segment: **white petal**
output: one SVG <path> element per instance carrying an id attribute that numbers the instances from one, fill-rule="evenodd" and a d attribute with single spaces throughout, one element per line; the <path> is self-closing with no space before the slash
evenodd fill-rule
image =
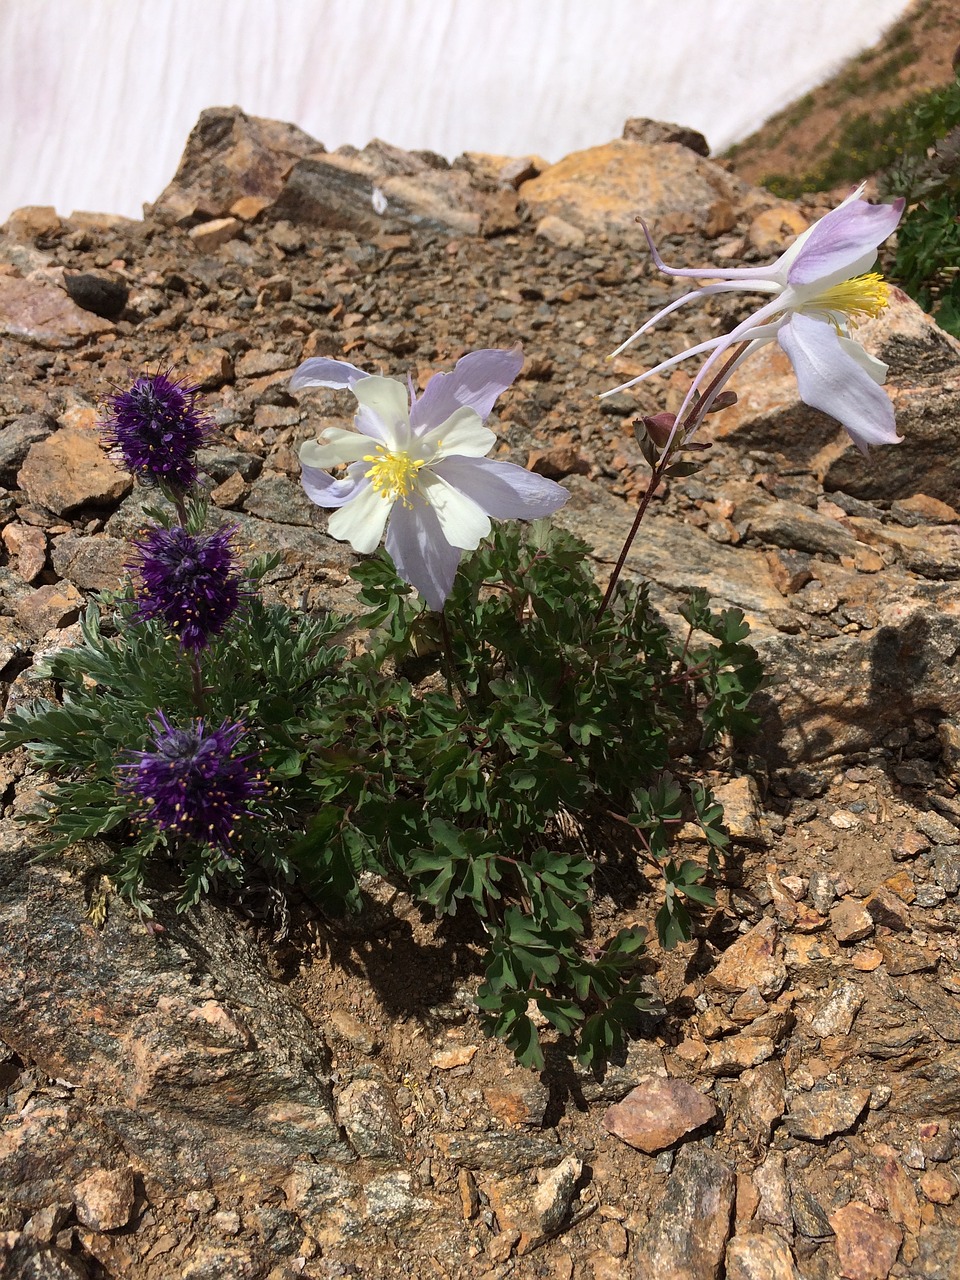
<path id="1" fill-rule="evenodd" d="M 339 509 L 328 521 L 327 530 L 332 537 L 349 542 L 355 551 L 362 554 L 369 554 L 379 545 L 393 503 L 381 496 L 369 483 L 359 491 L 356 497 Z"/>
<path id="2" fill-rule="evenodd" d="M 419 456 L 432 460 L 454 455 L 472 457 L 484 457 L 497 441 L 495 433 L 484 426 L 480 417 L 473 409 L 465 407 L 457 410 L 444 424 L 433 428 L 415 441 L 415 447 Z"/>
<path id="3" fill-rule="evenodd" d="M 781 327 L 777 339 L 793 365 L 801 400 L 840 421 L 860 450 L 866 453 L 868 445 L 899 442 L 892 403 L 858 359 L 853 359 L 843 346 L 832 325 L 798 313 Z"/>
<path id="4" fill-rule="evenodd" d="M 436 513 L 444 536 L 451 545 L 464 550 L 474 550 L 490 531 L 491 525 L 488 516 L 472 499 L 468 498 L 432 472 L 423 469 L 420 475 L 419 485 L 420 491 Z"/>
<path id="5" fill-rule="evenodd" d="M 372 453 L 376 446 L 369 437 L 356 432 L 339 428 L 329 428 L 322 432 L 318 440 L 306 442 L 300 449 L 299 457 L 302 464 L 311 468 L 326 469 L 359 461 L 366 455 Z"/>
<path id="6" fill-rule="evenodd" d="M 841 335 L 839 339 L 842 348 L 851 358 L 857 362 L 879 386 L 885 383 L 889 365 L 871 355 L 857 342 Z"/>
<path id="7" fill-rule="evenodd" d="M 407 389 L 398 380 L 376 376 L 371 376 L 353 385 L 353 392 L 361 406 L 361 412 L 357 415 L 358 425 L 365 431 L 372 418 L 373 424 L 382 427 L 382 433 L 371 431 L 367 432 L 382 438 L 392 452 L 407 449 L 410 435 L 408 398 Z"/>

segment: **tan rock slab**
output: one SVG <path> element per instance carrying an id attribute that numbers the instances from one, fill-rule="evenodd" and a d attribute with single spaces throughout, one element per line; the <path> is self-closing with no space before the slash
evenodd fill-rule
<path id="1" fill-rule="evenodd" d="M 760 798 L 756 783 L 752 777 L 741 776 L 714 788 L 715 799 L 724 807 L 724 823 L 732 838 L 753 841 L 762 841 L 763 835 L 760 821 L 761 813 Z"/>
<path id="2" fill-rule="evenodd" d="M 77 306 L 64 291 L 48 283 L 0 275 L 0 333 L 45 348 L 71 348 L 99 335 L 113 331 L 109 322 Z"/>
<path id="3" fill-rule="evenodd" d="M 535 220 L 554 215 L 590 234 L 614 229 L 636 241 L 644 239 L 636 217 L 643 216 L 658 234 L 696 232 L 715 237 L 731 230 L 736 224 L 735 208 L 752 192 L 748 186 L 712 162 L 683 147 L 670 144 L 646 144 L 618 138 L 603 145 L 572 153 L 520 187 L 520 195 Z"/>
<path id="4" fill-rule="evenodd" d="M 786 981 L 787 972 L 779 939 L 779 927 L 773 918 L 765 918 L 730 946 L 724 953 L 715 969 L 707 980 L 709 986 L 728 993 L 740 993 L 755 985 L 763 996 L 777 995 Z"/>
<path id="5" fill-rule="evenodd" d="M 716 1104 L 687 1082 L 677 1079 L 653 1079 L 635 1088 L 619 1103 L 609 1108 L 603 1116 L 604 1128 L 628 1144 L 648 1154 L 656 1153 L 672 1145 L 687 1134 L 710 1122 L 717 1114 Z"/>
<path id="6" fill-rule="evenodd" d="M 70 581 L 40 586 L 16 601 L 14 605 L 17 620 L 25 630 L 38 638 L 53 630 L 59 630 L 70 625 L 77 620 L 84 605 L 84 597 Z"/>
<path id="7" fill-rule="evenodd" d="M 726 1280 L 802 1280 L 796 1268 L 790 1248 L 784 1241 L 773 1235 L 747 1234 L 736 1236 L 728 1243 L 726 1255 Z"/>
<path id="8" fill-rule="evenodd" d="M 114 465 L 101 448 L 95 434 L 74 428 L 67 427 L 32 445 L 18 475 L 18 483 L 32 501 L 60 515 L 70 515 L 87 505 L 108 505 L 117 502 L 129 492 L 133 484 L 132 477 Z"/>
<path id="9" fill-rule="evenodd" d="M 235 217 L 223 217 L 204 222 L 190 229 L 188 235 L 198 249 L 209 253 L 227 243 L 237 235 L 242 227 L 239 219 Z"/>
<path id="10" fill-rule="evenodd" d="M 870 1090 L 865 1088 L 845 1090 L 825 1088 L 795 1097 L 791 1102 L 785 1121 L 787 1129 L 793 1136 L 817 1141 L 821 1141 L 835 1134 L 847 1132 L 853 1127 L 870 1101 Z"/>

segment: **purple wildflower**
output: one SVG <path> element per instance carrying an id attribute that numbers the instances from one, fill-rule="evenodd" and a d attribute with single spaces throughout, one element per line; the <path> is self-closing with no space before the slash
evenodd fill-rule
<path id="1" fill-rule="evenodd" d="M 149 723 L 153 734 L 153 749 L 131 753 L 131 759 L 118 767 L 125 774 L 124 787 L 145 805 L 142 817 L 162 830 L 169 830 L 186 839 L 202 841 L 229 851 L 238 820 L 250 815 L 248 805 L 267 789 L 264 780 L 251 766 L 254 754 L 238 755 L 233 754 L 246 728 L 243 722 L 232 723 L 226 720 L 215 730 L 207 730 L 202 718 L 183 729 L 174 728 L 160 711 Z"/>
<path id="2" fill-rule="evenodd" d="M 137 602 L 137 616 L 142 619 L 160 619 L 173 631 L 183 648 L 196 652 L 206 647 L 211 639 L 221 633 L 238 606 L 241 594 L 241 579 L 236 571 L 231 542 L 236 527 L 224 527 L 211 534 L 191 534 L 179 527 L 168 529 L 158 526 L 133 543 L 140 552 L 140 559 L 129 567 L 138 571 L 141 581 Z"/>
<path id="3" fill-rule="evenodd" d="M 209 433 L 208 421 L 198 407 L 198 389 L 186 386 L 163 373 L 138 378 L 128 391 L 115 394 L 109 401 L 110 414 L 103 425 L 105 440 L 117 450 L 128 470 L 147 483 L 162 484 L 181 492 L 189 490 L 197 480 L 195 455 Z"/>

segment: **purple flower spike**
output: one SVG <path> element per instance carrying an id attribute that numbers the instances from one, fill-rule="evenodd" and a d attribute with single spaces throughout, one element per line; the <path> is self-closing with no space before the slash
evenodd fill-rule
<path id="1" fill-rule="evenodd" d="M 172 726 L 161 711 L 149 722 L 153 735 L 153 749 L 131 753 L 131 760 L 120 765 L 124 788 L 144 805 L 142 817 L 162 830 L 170 830 L 185 839 L 200 841 L 229 851 L 238 821 L 250 814 L 248 805 L 267 789 L 263 778 L 250 766 L 255 756 L 233 754 L 247 726 L 225 720 L 217 730 L 207 730 L 201 718 L 183 730 Z"/>
<path id="2" fill-rule="evenodd" d="M 110 400 L 110 413 L 103 426 L 105 440 L 118 452 L 128 470 L 147 483 L 162 484 L 181 492 L 189 491 L 198 479 L 194 456 L 209 434 L 209 424 L 197 405 L 198 391 L 160 373 L 139 378 L 128 391 L 116 394 Z"/>
<path id="3" fill-rule="evenodd" d="M 211 639 L 221 633 L 239 605 L 242 583 L 236 571 L 231 542 L 236 527 L 226 527 L 206 535 L 193 535 L 178 527 L 170 529 L 156 527 L 134 543 L 140 553 L 140 559 L 129 567 L 139 573 L 141 581 L 137 602 L 137 616 L 142 619 L 160 619 L 173 631 L 183 648 L 196 652 L 206 647 Z"/>

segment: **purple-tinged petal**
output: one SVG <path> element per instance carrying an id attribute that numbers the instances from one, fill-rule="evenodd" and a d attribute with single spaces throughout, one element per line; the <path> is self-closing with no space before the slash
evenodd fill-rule
<path id="1" fill-rule="evenodd" d="M 360 379 L 370 376 L 365 372 L 346 362 L 324 357 L 315 357 L 302 362 L 291 377 L 288 388 L 293 391 L 313 387 L 326 387 L 336 389 L 350 389 Z"/>
<path id="2" fill-rule="evenodd" d="M 450 373 L 438 373 L 431 378 L 423 394 L 413 407 L 410 416 L 411 425 L 417 434 L 441 425 L 461 407 L 473 408 L 483 421 L 488 417 L 498 396 L 511 385 L 519 373 L 523 363 L 523 354 L 519 347 L 509 349 L 490 349 L 473 352 L 461 358 Z"/>
<path id="3" fill-rule="evenodd" d="M 778 341 L 793 365 L 801 400 L 841 422 L 858 448 L 866 454 L 869 444 L 899 443 L 892 403 L 863 366 L 845 351 L 832 325 L 797 313 L 779 329 Z"/>
<path id="4" fill-rule="evenodd" d="M 875 260 L 877 247 L 890 235 L 900 221 L 905 202 L 902 198 L 890 204 L 872 204 L 858 199 L 842 204 L 828 213 L 813 226 L 789 267 L 786 280 L 793 285 L 820 284 L 828 288 L 834 275 L 838 281 L 868 270 Z"/>
<path id="5" fill-rule="evenodd" d="M 424 598 L 430 609 L 440 611 L 451 591 L 462 552 L 448 543 L 443 534 L 436 513 L 425 501 L 414 499 L 414 505 L 406 507 L 399 503 L 395 504 L 388 526 L 385 547 L 392 559 L 400 577 L 414 587 Z"/>
<path id="6" fill-rule="evenodd" d="M 301 483 L 309 499 L 317 505 L 326 508 L 340 507 L 357 496 L 359 490 L 366 482 L 364 478 L 366 467 L 354 465 L 348 469 L 347 477 L 336 480 L 326 471 L 301 464 Z"/>
<path id="7" fill-rule="evenodd" d="M 564 505 L 570 493 L 560 485 L 514 464 L 482 458 L 470 459 L 449 456 L 437 464 L 432 471 L 469 498 L 495 519 L 536 519 L 550 515 Z"/>

